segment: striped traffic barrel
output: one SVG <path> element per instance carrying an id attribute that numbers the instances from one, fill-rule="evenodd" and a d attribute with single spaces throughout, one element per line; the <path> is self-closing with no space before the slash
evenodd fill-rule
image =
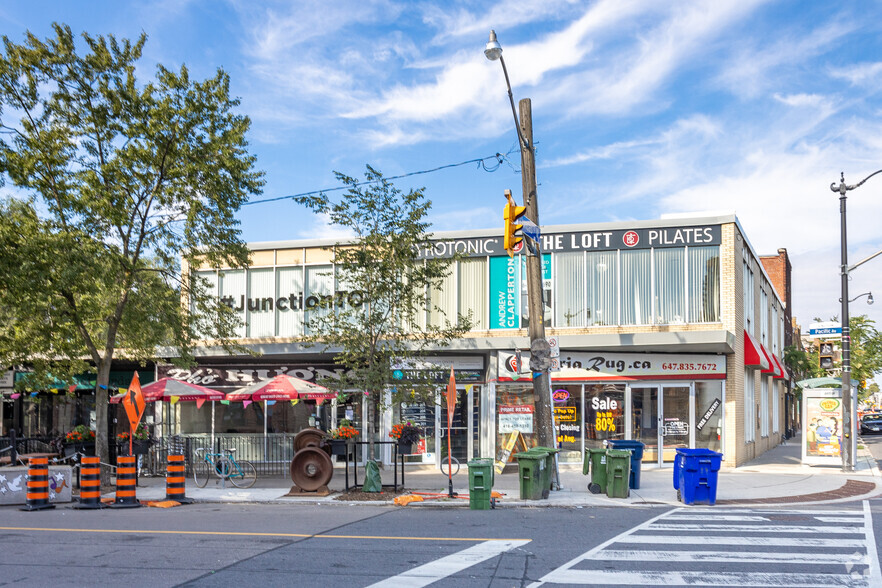
<path id="1" fill-rule="evenodd" d="M 100 461 L 99 457 L 91 456 L 83 456 L 81 461 L 80 478 L 80 493 L 79 502 L 72 507 L 76 509 L 99 509 L 105 507 L 101 502 Z"/>
<path id="2" fill-rule="evenodd" d="M 29 459 L 27 479 L 26 506 L 19 509 L 29 511 L 55 508 L 55 505 L 49 503 L 49 480 L 48 457 L 37 457 Z"/>
<path id="3" fill-rule="evenodd" d="M 175 501 L 181 504 L 191 504 L 193 501 L 185 496 L 185 460 L 184 455 L 168 455 L 167 473 L 166 480 L 166 499 Z"/>
<path id="4" fill-rule="evenodd" d="M 136 472 L 136 456 L 117 456 L 117 475 L 116 494 L 115 501 L 110 505 L 115 508 L 133 508 L 142 506 L 136 497 L 136 487 L 137 483 Z"/>

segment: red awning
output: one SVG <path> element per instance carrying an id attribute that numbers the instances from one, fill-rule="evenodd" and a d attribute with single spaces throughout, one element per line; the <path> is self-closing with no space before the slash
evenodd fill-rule
<path id="1" fill-rule="evenodd" d="M 785 368 L 782 362 L 774 355 L 770 355 L 775 364 L 776 368 L 775 378 L 789 379 Z"/>
<path id="2" fill-rule="evenodd" d="M 776 367 L 773 359 L 773 355 L 760 343 L 760 348 L 762 352 L 765 356 L 768 363 L 768 367 L 761 370 L 761 373 L 768 374 L 776 374 Z"/>
<path id="3" fill-rule="evenodd" d="M 744 363 L 745 367 L 755 366 L 766 372 L 769 368 L 769 360 L 762 348 L 762 345 L 757 341 L 745 330 L 744 333 Z"/>

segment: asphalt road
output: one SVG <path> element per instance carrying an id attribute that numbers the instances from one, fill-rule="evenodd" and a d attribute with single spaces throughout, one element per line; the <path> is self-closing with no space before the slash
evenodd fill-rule
<path id="1" fill-rule="evenodd" d="M 668 507 L 537 509 L 507 508 L 479 512 L 458 508 L 196 504 L 170 509 L 147 508 L 80 511 L 66 507 L 27 513 L 12 507 L 0 507 L 0 586 L 74 586 L 111 584 L 119 586 L 306 586 L 313 587 L 408 586 L 455 586 L 666 585 L 819 585 L 880 586 L 877 538 L 882 537 L 882 500 L 800 508 Z"/>

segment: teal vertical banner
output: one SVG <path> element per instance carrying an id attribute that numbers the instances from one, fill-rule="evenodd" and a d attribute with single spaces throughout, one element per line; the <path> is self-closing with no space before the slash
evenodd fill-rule
<path id="1" fill-rule="evenodd" d="M 552 279 L 551 258 L 550 254 L 541 254 L 543 302 L 544 300 L 544 326 L 551 326 L 552 308 Z M 529 322 L 528 283 L 527 281 L 526 256 L 521 254 L 519 266 L 520 270 L 521 312 L 521 328 L 529 328 Z"/>
<path id="2" fill-rule="evenodd" d="M 505 257 L 490 257 L 490 307 L 491 311 L 490 322 L 491 329 L 514 329 L 519 328 L 519 263 L 517 258 Z"/>

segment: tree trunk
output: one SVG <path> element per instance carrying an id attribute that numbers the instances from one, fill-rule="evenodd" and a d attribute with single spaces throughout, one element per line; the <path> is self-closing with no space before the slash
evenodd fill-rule
<path id="1" fill-rule="evenodd" d="M 111 364 L 110 360 L 103 360 L 99 362 L 95 393 L 96 397 L 95 407 L 96 429 L 96 451 L 102 465 L 101 470 L 101 486 L 110 485 L 110 469 L 106 464 L 110 464 L 108 433 L 108 404 L 109 376 Z"/>

